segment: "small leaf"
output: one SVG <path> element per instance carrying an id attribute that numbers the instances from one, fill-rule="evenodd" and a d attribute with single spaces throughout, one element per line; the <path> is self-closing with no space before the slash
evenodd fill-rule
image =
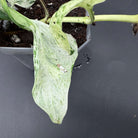
<path id="1" fill-rule="evenodd" d="M 24 8 L 28 8 L 32 6 L 36 0 L 8 0 L 8 1 L 10 4 L 12 8 L 15 4 L 16 5 L 20 6 Z"/>

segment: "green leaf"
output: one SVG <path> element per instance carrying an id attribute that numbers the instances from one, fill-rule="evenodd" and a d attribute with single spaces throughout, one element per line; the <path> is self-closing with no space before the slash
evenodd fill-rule
<path id="1" fill-rule="evenodd" d="M 0 4 L 2 5 L 3 10 L 4 10 L 6 15 L 7 15 L 10 20 L 20 27 L 29 31 L 31 31 L 33 29 L 33 25 L 30 19 L 21 14 L 12 8 L 10 7 L 8 7 L 7 2 L 4 0 L 0 0 Z"/>
<path id="2" fill-rule="evenodd" d="M 33 5 L 36 0 L 8 0 L 8 1 L 10 5 L 10 7 L 14 8 L 14 5 L 16 5 L 20 6 L 24 8 L 28 8 Z M 10 19 L 5 12 L 1 5 L 1 0 L 0 1 L 0 20 L 10 20 Z"/>
<path id="3" fill-rule="evenodd" d="M 34 60 L 35 76 L 35 80 L 33 90 L 33 97 L 37 105 L 38 105 L 50 116 L 51 120 L 55 123 L 61 124 L 67 110 L 68 100 L 68 93 L 71 81 L 72 69 L 72 68 L 77 57 L 78 53 L 77 45 L 75 40 L 71 35 L 63 33 L 62 31 L 62 27 L 60 26 L 62 23 L 63 18 L 70 10 L 75 8 L 81 6 L 85 5 L 84 2 L 90 2 L 86 4 L 92 4 L 91 8 L 93 8 L 94 4 L 96 4 L 102 2 L 103 0 L 96 2 L 96 0 L 87 1 L 81 0 L 75 1 L 77 0 L 73 0 L 73 1 L 67 3 L 62 6 L 61 7 L 53 16 L 50 23 L 50 26 L 45 24 L 38 21 L 32 21 L 34 22 L 36 27 L 35 31 L 33 31 L 34 37 Z M 65 46 L 69 43 L 69 48 Z M 87 10 L 87 5 L 86 8 Z"/>
<path id="4" fill-rule="evenodd" d="M 0 20 L 9 20 L 9 16 L 8 18 L 7 14 L 5 14 L 3 9 L 0 4 Z"/>

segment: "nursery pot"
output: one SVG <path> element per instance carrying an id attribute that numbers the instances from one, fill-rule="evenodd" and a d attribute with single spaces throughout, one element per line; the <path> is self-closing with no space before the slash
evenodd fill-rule
<path id="1" fill-rule="evenodd" d="M 30 69 L 34 70 L 32 69 L 34 68 L 33 66 L 33 48 L 25 48 L 21 47 L 23 48 L 15 47 L 0 47 L 0 52 L 4 53 L 8 55 L 14 56 L 17 60 Z M 87 28 L 86 39 L 85 43 L 84 43 L 80 46 L 78 50 L 79 50 L 79 51 L 89 43 L 91 39 L 91 25 L 88 25 Z"/>

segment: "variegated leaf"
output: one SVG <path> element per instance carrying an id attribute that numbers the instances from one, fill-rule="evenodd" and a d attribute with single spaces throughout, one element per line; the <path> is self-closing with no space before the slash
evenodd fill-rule
<path id="1" fill-rule="evenodd" d="M 104 1 L 105 0 L 73 0 L 61 6 L 61 7 L 54 15 L 51 20 L 50 25 L 45 24 L 39 21 L 29 19 L 25 17 L 13 9 L 8 7 L 5 0 L 0 0 L 6 13 L 14 23 L 23 28 L 32 31 L 34 36 L 34 48 L 33 52 L 34 52 L 33 56 L 34 64 L 35 80 L 32 93 L 34 100 L 38 106 L 44 110 L 50 117 L 53 122 L 60 124 L 62 121 L 66 113 L 68 105 L 68 93 L 70 85 L 73 66 L 78 54 L 77 49 L 77 45 L 75 39 L 71 35 L 65 34 L 62 30 L 62 22 L 63 18 L 66 14 L 72 10 L 77 7 L 83 7 L 90 12 L 90 6 L 92 10 L 94 5 Z M 93 16 L 93 10 L 92 12 L 92 14 Z"/>
<path id="2" fill-rule="evenodd" d="M 28 8 L 33 5 L 36 0 L 8 0 L 8 1 L 10 4 L 12 8 L 15 4 L 16 5 L 20 6 L 24 8 Z"/>

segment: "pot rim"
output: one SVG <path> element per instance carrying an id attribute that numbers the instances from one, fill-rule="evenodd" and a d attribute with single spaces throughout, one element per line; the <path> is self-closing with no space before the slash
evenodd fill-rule
<path id="1" fill-rule="evenodd" d="M 18 55 L 23 54 L 27 55 L 25 54 L 29 55 L 27 54 L 32 55 L 33 53 L 33 48 L 29 48 L 19 47 L 0 47 L 0 52 L 10 55 L 15 55 L 19 54 Z M 91 25 L 87 25 L 87 27 L 86 40 L 78 49 L 79 52 L 81 50 L 90 42 L 91 38 Z"/>

